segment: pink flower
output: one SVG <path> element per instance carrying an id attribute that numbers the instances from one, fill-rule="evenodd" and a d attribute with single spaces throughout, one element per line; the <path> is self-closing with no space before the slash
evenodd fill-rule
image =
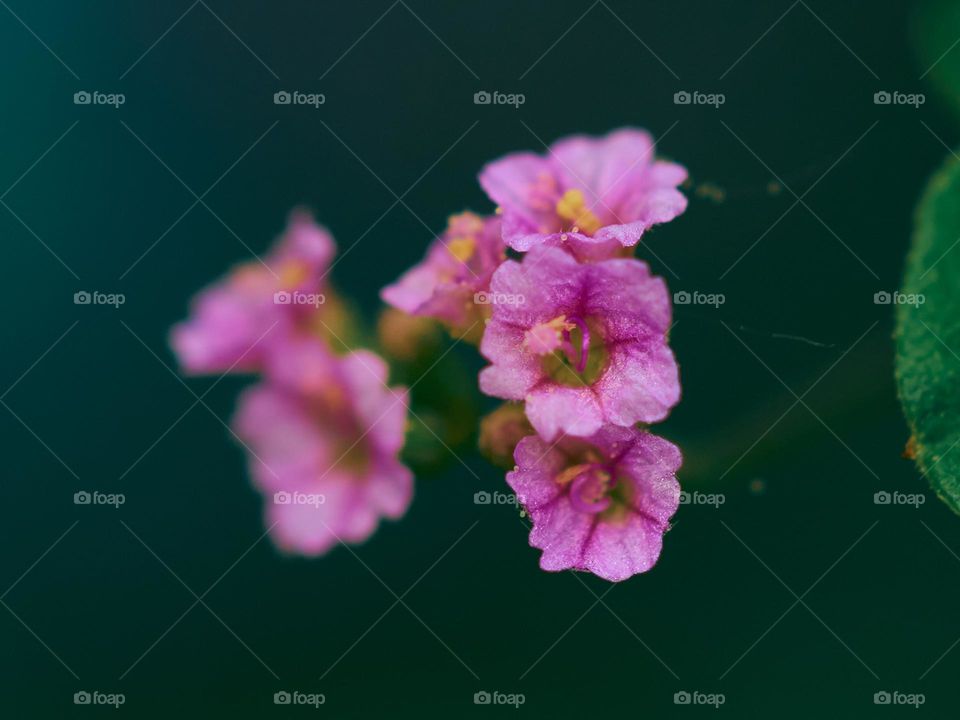
<path id="1" fill-rule="evenodd" d="M 387 303 L 409 314 L 437 319 L 457 329 L 463 330 L 482 319 L 482 302 L 477 302 L 476 296 L 488 290 L 491 277 L 494 271 L 505 258 L 505 248 L 502 238 L 500 218 L 494 217 L 481 217 L 468 211 L 450 218 L 447 230 L 428 249 L 425 259 L 402 275 L 398 281 L 382 290 L 381 297 Z"/>
<path id="2" fill-rule="evenodd" d="M 308 212 L 298 211 L 291 214 L 287 228 L 263 262 L 254 261 L 238 266 L 222 280 L 202 291 L 194 301 L 190 318 L 172 329 L 171 343 L 185 372 L 193 374 L 218 373 L 232 369 L 238 372 L 253 372 L 261 367 L 263 354 L 273 338 L 278 338 L 308 324 L 311 316 L 316 314 L 324 299 L 321 279 L 326 272 L 335 251 L 333 239 L 325 229 L 315 224 Z"/>
<path id="3" fill-rule="evenodd" d="M 510 400 L 525 400 L 528 418 L 539 435 L 548 442 L 561 433 L 583 437 L 594 435 L 605 423 L 621 426 L 663 420 L 680 396 L 677 364 L 665 340 L 671 317 L 671 304 L 664 281 L 651 276 L 647 264 L 635 259 L 616 259 L 582 265 L 561 249 L 537 246 L 524 256 L 523 262 L 507 261 L 493 274 L 492 295 L 516 300 L 495 305 L 480 346 L 481 352 L 492 364 L 480 372 L 480 388 L 486 394 Z"/>
<path id="4" fill-rule="evenodd" d="M 363 349 L 337 358 L 318 339 L 302 338 L 274 345 L 268 364 L 267 381 L 244 392 L 232 426 L 249 451 L 250 470 L 256 486 L 266 495 L 266 520 L 276 544 L 283 550 L 310 556 L 324 554 L 339 541 L 359 543 L 374 533 L 381 517 L 397 519 L 404 514 L 412 498 L 412 473 L 397 458 L 403 445 L 407 410 L 406 389 L 386 387 L 388 367 L 380 357 Z"/>
<path id="5" fill-rule="evenodd" d="M 511 154 L 484 167 L 479 178 L 482 187 L 502 211 L 504 238 L 509 246 L 519 251 L 526 251 L 538 244 L 566 244 L 581 258 L 593 260 L 611 256 L 621 247 L 633 247 L 650 226 L 674 219 L 685 210 L 688 201 L 676 188 L 687 176 L 686 170 L 675 163 L 654 160 L 654 144 L 648 132 L 625 127 L 598 138 L 580 135 L 568 137 L 552 144 L 546 157 L 527 152 Z"/>
<path id="6" fill-rule="evenodd" d="M 590 438 L 582 440 L 566 437 L 553 446 L 534 435 L 520 441 L 515 452 L 516 470 L 507 474 L 507 481 L 534 522 L 529 545 L 543 550 L 539 567 L 548 571 L 571 569 L 587 571 L 607 580 L 616 582 L 648 570 L 656 563 L 662 549 L 662 537 L 679 505 L 680 487 L 675 475 L 682 461 L 680 451 L 672 444 L 650 433 L 632 428 L 606 426 Z"/>

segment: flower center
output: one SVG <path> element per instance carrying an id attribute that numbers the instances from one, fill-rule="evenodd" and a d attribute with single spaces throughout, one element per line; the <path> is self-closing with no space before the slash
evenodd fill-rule
<path id="1" fill-rule="evenodd" d="M 573 508 L 579 512 L 590 514 L 600 514 L 609 508 L 612 502 L 610 495 L 612 480 L 612 475 L 604 466 L 597 462 L 592 462 L 573 466 L 566 469 L 555 478 L 556 482 L 562 485 L 570 482 L 569 498 Z"/>
<path id="2" fill-rule="evenodd" d="M 629 522 L 634 501 L 634 490 L 631 482 L 619 482 L 617 467 L 609 458 L 604 458 L 598 449 L 584 442 L 574 442 L 572 447 L 568 447 L 567 457 L 570 464 L 554 477 L 555 483 L 565 488 L 569 485 L 567 492 L 571 505 L 576 511 L 598 516 L 599 520 L 605 523 L 617 525 Z"/>
<path id="3" fill-rule="evenodd" d="M 566 191 L 557 203 L 555 209 L 558 216 L 569 224 L 570 232 L 580 232 L 591 236 L 602 227 L 602 222 L 586 205 L 583 192 L 577 189 L 572 189 Z"/>
<path id="4" fill-rule="evenodd" d="M 445 236 L 449 238 L 444 244 L 451 256 L 460 263 L 465 264 L 474 257 L 477 247 L 477 238 L 483 229 L 483 220 L 475 214 L 470 212 L 465 212 L 460 214 L 450 216 Z"/>
<path id="5" fill-rule="evenodd" d="M 280 267 L 279 278 L 280 287 L 285 290 L 293 290 L 304 282 L 309 275 L 309 268 L 307 264 L 301 261 L 295 260 L 288 260 Z"/>
<path id="6" fill-rule="evenodd" d="M 607 364 L 608 355 L 600 328 L 589 319 L 585 319 L 575 315 L 561 315 L 553 320 L 536 326 L 525 333 L 525 345 L 527 350 L 541 356 L 542 366 L 545 374 L 558 383 L 575 387 L 591 384 L 600 377 Z"/>
<path id="7" fill-rule="evenodd" d="M 369 472 L 371 461 L 370 451 L 362 440 L 345 438 L 334 444 L 335 450 L 334 460 L 336 461 L 336 468 L 345 470 L 353 475 L 363 477 Z"/>
<path id="8" fill-rule="evenodd" d="M 456 237 L 446 243 L 446 248 L 455 259 L 462 263 L 466 263 L 474 254 L 476 247 L 476 241 L 474 237 Z"/>
<path id="9" fill-rule="evenodd" d="M 598 514 L 606 510 L 610 505 L 612 501 L 608 495 L 608 491 L 611 478 L 608 472 L 596 470 L 578 476 L 572 483 L 570 493 L 570 500 L 576 510 L 590 514 Z"/>
<path id="10" fill-rule="evenodd" d="M 537 355 L 546 356 L 554 353 L 564 347 L 564 335 L 572 325 L 566 321 L 566 315 L 561 315 L 554 319 L 537 325 L 525 332 L 524 343 L 527 350 Z"/>
<path id="11" fill-rule="evenodd" d="M 322 387 L 310 387 L 309 411 L 314 422 L 321 428 L 321 432 L 330 444 L 331 466 L 322 468 L 322 474 L 339 470 L 358 477 L 364 477 L 369 472 L 372 460 L 371 447 L 360 423 L 348 406 L 347 396 L 338 385 L 331 384 L 329 377 Z"/>

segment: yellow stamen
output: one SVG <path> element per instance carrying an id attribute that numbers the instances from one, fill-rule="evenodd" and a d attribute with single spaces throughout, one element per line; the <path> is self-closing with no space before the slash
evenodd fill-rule
<path id="1" fill-rule="evenodd" d="M 602 222 L 586 205 L 582 190 L 572 189 L 565 192 L 556 205 L 556 212 L 558 216 L 590 236 L 602 227 Z"/>
<path id="2" fill-rule="evenodd" d="M 466 263 L 473 255 L 476 248 L 476 241 L 474 237 L 456 237 L 447 242 L 446 247 L 452 256 L 462 263 Z"/>
<path id="3" fill-rule="evenodd" d="M 555 482 L 561 485 L 568 483 L 575 479 L 578 476 L 591 468 L 591 464 L 587 463 L 582 463 L 565 469 L 555 477 Z"/>
<path id="4" fill-rule="evenodd" d="M 535 343 L 533 351 L 537 354 L 552 353 L 560 346 L 563 332 L 571 330 L 577 326 L 567 321 L 565 315 L 561 315 L 547 322 L 537 325 L 525 334 L 524 347 L 530 349 L 531 342 Z"/>
<path id="5" fill-rule="evenodd" d="M 294 288 L 301 284 L 307 277 L 309 270 L 305 263 L 297 261 L 289 261 L 280 268 L 280 286 L 286 289 Z"/>

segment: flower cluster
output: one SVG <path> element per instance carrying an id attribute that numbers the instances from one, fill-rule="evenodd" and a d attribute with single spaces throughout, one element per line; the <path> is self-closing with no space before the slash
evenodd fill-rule
<path id="1" fill-rule="evenodd" d="M 390 307 L 378 324 L 380 344 L 407 374 L 434 349 L 434 323 L 441 323 L 456 337 L 475 344 L 489 364 L 478 375 L 481 392 L 507 402 L 480 422 L 480 444 L 485 453 L 510 467 L 506 480 L 533 523 L 529 544 L 541 550 L 540 566 L 547 571 L 582 570 L 616 582 L 652 568 L 660 554 L 663 536 L 679 504 L 680 450 L 645 428 L 665 418 L 680 398 L 678 368 L 667 341 L 672 321 L 668 288 L 632 251 L 650 227 L 673 220 L 687 208 L 678 187 L 687 177 L 684 168 L 655 158 L 652 137 L 637 129 L 622 129 L 599 138 L 575 136 L 556 142 L 545 157 L 526 152 L 509 155 L 482 168 L 480 184 L 497 207 L 494 215 L 454 214 L 421 261 L 380 293 Z M 388 386 L 388 362 L 370 350 L 352 349 L 356 320 L 326 280 L 336 248 L 331 235 L 303 211 L 293 213 L 286 230 L 266 257 L 239 267 L 196 297 L 189 319 L 173 329 L 171 343 L 184 371 L 190 374 L 256 373 L 260 380 L 243 393 L 231 429 L 247 451 L 253 484 L 266 496 L 266 522 L 277 546 L 306 556 L 323 554 L 339 542 L 363 542 L 384 518 L 400 518 L 412 500 L 413 473 L 402 463 L 409 402 L 407 389 Z M 456 425 L 463 406 L 444 401 L 427 414 L 437 427 Z M 406 458 L 427 457 L 422 436 L 414 432 Z M 420 423 L 446 449 L 448 445 L 426 422 Z"/>
<path id="2" fill-rule="evenodd" d="M 410 314 L 436 319 L 467 339 L 479 336 L 471 330 L 481 326 L 480 352 L 491 364 L 480 373 L 479 384 L 484 394 L 522 404 L 532 432 L 518 441 L 515 413 L 504 413 L 503 432 L 513 437 L 515 467 L 505 478 L 534 522 L 529 543 L 543 551 L 540 564 L 544 570 L 582 569 L 614 582 L 648 570 L 658 558 L 668 522 L 678 507 L 680 490 L 675 476 L 682 459 L 677 447 L 637 426 L 663 420 L 680 397 L 677 365 L 667 342 L 672 307 L 664 280 L 654 277 L 631 249 L 652 226 L 672 220 L 686 209 L 686 200 L 676 187 L 687 178 L 681 166 L 654 158 L 654 143 L 647 132 L 624 128 L 600 138 L 574 136 L 555 143 L 546 156 L 524 153 L 511 154 L 484 167 L 479 182 L 497 208 L 496 216 L 456 215 L 422 261 L 381 293 L 387 303 Z M 498 433 L 497 421 L 485 423 L 485 434 Z M 502 448 L 504 442 L 487 436 L 486 445 Z"/>
<path id="3" fill-rule="evenodd" d="M 173 329 L 171 343 L 183 369 L 190 374 L 258 373 L 261 380 L 243 393 L 231 428 L 248 453 L 251 477 L 266 499 L 265 519 L 275 542 L 282 550 L 307 555 L 323 554 L 338 542 L 360 542 L 372 534 L 381 517 L 398 518 L 405 512 L 412 498 L 413 474 L 397 458 L 404 442 L 408 395 L 403 388 L 389 388 L 387 362 L 369 350 L 347 351 L 340 338 L 349 322 L 345 308 L 325 279 L 336 249 L 330 234 L 303 211 L 292 214 L 287 229 L 266 257 L 240 266 L 196 297 L 190 318 Z"/>

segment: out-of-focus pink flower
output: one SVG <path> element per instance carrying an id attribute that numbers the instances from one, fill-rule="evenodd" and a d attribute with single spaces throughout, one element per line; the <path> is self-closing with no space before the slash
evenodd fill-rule
<path id="1" fill-rule="evenodd" d="M 525 400 L 528 419 L 542 438 L 549 441 L 561 433 L 583 437 L 595 434 L 605 423 L 621 426 L 663 420 L 681 396 L 677 365 L 665 338 L 670 326 L 671 302 L 663 279 L 652 277 L 646 264 L 636 259 L 615 259 L 584 265 L 559 248 L 536 246 L 520 262 L 508 260 L 493 274 L 491 291 L 494 296 L 513 298 L 518 302 L 495 304 L 479 349 L 492 364 L 480 372 L 480 388 L 486 394 L 510 400 Z"/>
<path id="2" fill-rule="evenodd" d="M 493 272 L 505 258 L 505 250 L 499 217 L 481 217 L 468 211 L 451 217 L 446 231 L 431 244 L 424 259 L 401 276 L 398 281 L 382 290 L 381 297 L 386 303 L 409 314 L 433 318 L 461 331 L 483 318 L 484 300 Z"/>
<path id="3" fill-rule="evenodd" d="M 533 435 L 520 441 L 515 452 L 516 470 L 507 474 L 507 481 L 533 520 L 530 545 L 543 550 L 539 567 L 548 571 L 571 569 L 587 571 L 610 581 L 619 581 L 648 570 L 656 563 L 662 549 L 662 537 L 679 505 L 680 487 L 675 475 L 682 462 L 680 451 L 674 445 L 650 433 L 632 428 L 607 426 L 588 439 L 566 438 L 552 445 Z"/>
<path id="4" fill-rule="evenodd" d="M 509 246 L 519 251 L 526 251 L 538 244 L 564 245 L 583 259 L 594 260 L 612 256 L 621 248 L 635 245 L 650 226 L 671 220 L 683 212 L 687 204 L 686 198 L 675 188 L 687 178 L 686 170 L 678 164 L 654 159 L 654 141 L 646 131 L 624 127 L 601 137 L 578 135 L 562 139 L 551 146 L 546 157 L 527 152 L 510 154 L 484 167 L 479 178 L 481 185 L 502 212 L 504 238 Z"/>
<path id="5" fill-rule="evenodd" d="M 238 266 L 223 279 L 202 291 L 194 300 L 190 318 L 172 329 L 171 343 L 185 372 L 192 374 L 220 373 L 231 369 L 237 372 L 251 372 L 260 369 L 264 352 L 271 340 L 289 334 L 298 327 L 309 324 L 310 317 L 316 314 L 324 301 L 322 277 L 326 272 L 335 251 L 334 241 L 326 229 L 315 224 L 310 214 L 304 211 L 294 211 L 284 233 L 263 261 L 254 261 Z"/>
<path id="6" fill-rule="evenodd" d="M 374 532 L 381 517 L 397 519 L 407 510 L 412 497 L 412 472 L 397 458 L 403 445 L 407 410 L 406 389 L 387 387 L 388 366 L 378 355 L 362 349 L 340 357 L 332 355 L 322 342 L 313 338 L 299 338 L 272 345 L 267 362 L 267 381 L 244 392 L 232 426 L 248 449 L 251 474 L 266 500 L 266 520 L 276 544 L 285 551 L 311 556 L 323 554 L 338 542 L 362 542 Z"/>

